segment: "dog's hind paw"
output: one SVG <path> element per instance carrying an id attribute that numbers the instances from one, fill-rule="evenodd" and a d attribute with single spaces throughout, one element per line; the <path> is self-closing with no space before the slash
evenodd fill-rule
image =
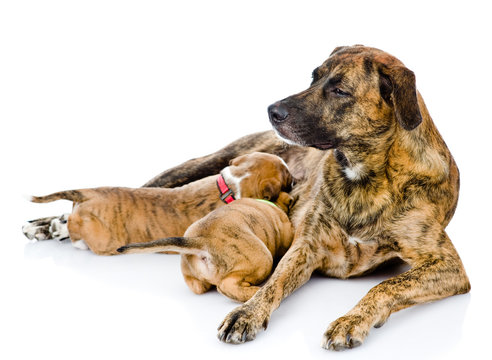
<path id="1" fill-rule="evenodd" d="M 33 220 L 29 221 L 22 227 L 22 231 L 27 238 L 31 240 L 38 240 L 38 241 L 55 239 L 60 241 L 65 239 L 69 237 L 67 226 L 67 222 L 69 214 L 64 214 L 60 216 L 47 217 Z"/>
<path id="2" fill-rule="evenodd" d="M 68 226 L 67 225 L 69 214 L 64 214 L 59 217 L 54 218 L 51 222 L 50 226 L 49 227 L 49 232 L 51 233 L 52 239 L 60 241 L 64 240 L 69 238 Z"/>

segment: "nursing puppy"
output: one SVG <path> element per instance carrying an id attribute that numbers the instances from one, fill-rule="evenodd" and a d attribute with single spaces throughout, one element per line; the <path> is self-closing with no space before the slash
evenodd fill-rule
<path id="1" fill-rule="evenodd" d="M 250 299 L 259 289 L 259 285 L 272 273 L 273 264 L 289 249 L 293 236 L 293 228 L 286 213 L 293 200 L 286 192 L 281 192 L 275 204 L 271 202 L 246 198 L 235 201 L 226 207 L 219 208 L 191 225 L 185 233 L 185 237 L 172 237 L 148 243 L 126 245 L 117 251 L 123 253 L 140 253 L 174 251 L 181 253 L 181 268 L 186 283 L 194 293 L 201 294 L 209 290 L 214 284 L 220 293 L 236 301 L 244 302 Z"/>
<path id="2" fill-rule="evenodd" d="M 136 189 L 116 187 L 107 187 L 64 191 L 41 197 L 32 197 L 32 202 L 43 203 L 63 199 L 74 201 L 73 211 L 68 218 L 67 227 L 68 233 L 75 247 L 91 250 L 98 255 L 109 255 L 118 254 L 117 248 L 132 243 L 140 243 L 171 236 L 181 236 L 192 223 L 217 208 L 236 198 L 249 197 L 276 201 L 280 191 L 290 190 L 292 178 L 284 162 L 279 157 L 269 154 L 255 152 L 235 158 L 231 161 L 229 166 L 223 169 L 220 175 L 213 175 L 181 187 L 172 189 L 156 188 L 140 188 Z"/>

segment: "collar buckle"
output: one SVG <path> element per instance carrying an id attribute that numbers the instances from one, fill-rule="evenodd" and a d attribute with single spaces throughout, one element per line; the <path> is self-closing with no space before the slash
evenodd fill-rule
<path id="1" fill-rule="evenodd" d="M 228 187 L 222 175 L 219 175 L 216 182 L 219 190 L 220 195 L 220 199 L 227 204 L 228 204 L 235 200 L 234 194 L 232 190 Z"/>
<path id="2" fill-rule="evenodd" d="M 234 198 L 232 190 L 229 189 L 227 192 L 220 195 L 220 199 L 225 202 L 228 203 L 235 199 Z M 227 201 L 227 199 L 230 195 L 232 197 L 231 201 Z"/>

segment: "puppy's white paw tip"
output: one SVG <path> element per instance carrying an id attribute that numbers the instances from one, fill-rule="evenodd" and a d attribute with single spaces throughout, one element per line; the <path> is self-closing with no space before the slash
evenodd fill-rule
<path id="1" fill-rule="evenodd" d="M 81 239 L 72 242 L 72 246 L 78 249 L 83 250 L 88 250 L 89 248 L 83 239 Z"/>

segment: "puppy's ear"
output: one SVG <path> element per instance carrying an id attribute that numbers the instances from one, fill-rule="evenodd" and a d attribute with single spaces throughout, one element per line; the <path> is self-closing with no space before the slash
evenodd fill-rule
<path id="1" fill-rule="evenodd" d="M 229 163 L 230 166 L 237 166 L 245 159 L 245 155 L 241 155 L 243 156 L 239 156 L 230 160 Z"/>
<path id="2" fill-rule="evenodd" d="M 270 179 L 265 179 L 267 180 L 262 180 L 259 185 L 259 197 L 262 199 L 270 201 L 275 201 L 280 193 L 281 189 L 281 185 L 279 181 Z"/>
<path id="3" fill-rule="evenodd" d="M 386 67 L 380 71 L 380 89 L 381 95 L 386 102 L 393 106 L 396 118 L 402 127 L 406 130 L 412 130 L 418 126 L 422 121 L 422 116 L 418 104 L 415 76 L 413 72 L 404 66 L 394 66 L 390 67 Z"/>

